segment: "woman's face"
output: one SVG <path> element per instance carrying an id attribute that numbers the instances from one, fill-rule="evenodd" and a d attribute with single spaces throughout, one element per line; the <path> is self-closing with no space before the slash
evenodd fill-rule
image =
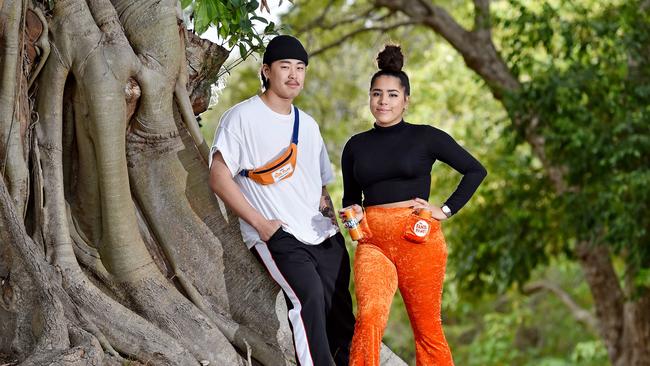
<path id="1" fill-rule="evenodd" d="M 405 95 L 405 89 L 401 84 L 399 78 L 387 75 L 382 75 L 376 79 L 370 90 L 370 109 L 375 119 L 378 126 L 385 127 L 391 126 L 398 123 L 402 120 L 403 114 L 409 102 L 409 97 Z"/>

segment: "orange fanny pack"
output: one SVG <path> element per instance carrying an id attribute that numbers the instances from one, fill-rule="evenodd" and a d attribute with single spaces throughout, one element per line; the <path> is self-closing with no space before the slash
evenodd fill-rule
<path id="1" fill-rule="evenodd" d="M 290 145 L 279 157 L 261 167 L 250 170 L 244 170 L 240 171 L 239 176 L 247 177 L 260 184 L 265 185 L 273 184 L 288 178 L 293 175 L 296 167 L 297 156 L 298 148 L 297 150 L 299 126 L 299 110 L 294 105 L 294 121 L 293 132 Z"/>

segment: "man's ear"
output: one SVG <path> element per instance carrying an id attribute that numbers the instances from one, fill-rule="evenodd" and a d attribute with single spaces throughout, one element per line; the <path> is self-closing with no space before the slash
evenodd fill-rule
<path id="1" fill-rule="evenodd" d="M 263 76 L 267 79 L 269 78 L 268 75 L 270 71 L 270 66 L 266 64 L 263 64 L 262 67 L 261 71 Z"/>

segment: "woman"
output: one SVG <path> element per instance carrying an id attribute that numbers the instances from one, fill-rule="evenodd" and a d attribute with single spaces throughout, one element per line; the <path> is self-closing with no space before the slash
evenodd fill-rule
<path id="1" fill-rule="evenodd" d="M 342 155 L 342 166 L 344 186 L 343 207 L 354 209 L 364 235 L 357 247 L 354 266 L 355 291 L 358 304 L 357 321 L 351 348 L 350 365 L 378 366 L 381 341 L 388 317 L 391 301 L 398 286 L 405 302 L 415 337 L 417 365 L 453 365 L 452 357 L 443 333 L 441 321 L 441 300 L 447 253 L 445 241 L 439 223 L 459 211 L 468 201 L 486 175 L 484 167 L 446 133 L 432 126 L 409 124 L 402 119 L 409 102 L 410 88 L 408 76 L 402 71 L 403 57 L 399 46 L 387 45 L 377 58 L 379 70 L 372 76 L 370 90 L 370 109 L 375 119 L 374 128 L 354 136 L 347 142 Z M 431 180 L 430 173 L 435 160 L 441 160 L 463 175 L 460 184 L 442 206 L 428 204 Z M 417 244 L 404 238 L 404 232 L 414 214 L 422 210 L 430 210 L 433 220 L 427 220 L 430 229 L 425 242 Z"/>

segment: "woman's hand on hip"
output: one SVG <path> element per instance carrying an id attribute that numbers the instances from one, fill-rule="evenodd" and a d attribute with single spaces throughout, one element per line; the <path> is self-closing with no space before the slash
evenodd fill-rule
<path id="1" fill-rule="evenodd" d="M 444 213 L 441 208 L 433 205 L 430 205 L 428 201 L 420 198 L 414 198 L 415 204 L 413 208 L 418 211 L 424 209 L 431 211 L 432 215 L 432 218 L 438 221 L 443 221 L 447 219 L 447 217 Z"/>
<path id="2" fill-rule="evenodd" d="M 362 207 L 356 204 L 355 204 L 348 206 L 340 210 L 339 211 L 339 216 L 343 222 L 344 220 L 345 222 L 345 218 L 343 214 L 344 211 L 350 209 L 354 210 L 357 221 L 360 222 L 364 217 L 364 213 Z"/>

